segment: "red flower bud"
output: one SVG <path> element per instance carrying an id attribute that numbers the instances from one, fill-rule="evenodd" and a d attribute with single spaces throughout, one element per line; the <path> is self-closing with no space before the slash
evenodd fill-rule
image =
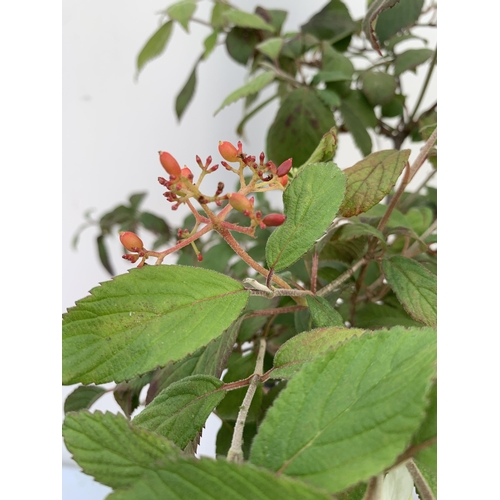
<path id="1" fill-rule="evenodd" d="M 286 218 L 283 214 L 279 214 L 275 213 L 273 214 L 269 214 L 265 216 L 262 220 L 262 223 L 266 225 L 267 226 L 279 226 L 283 224 Z"/>
<path id="2" fill-rule="evenodd" d="M 238 154 L 242 151 L 240 151 L 233 145 L 229 142 L 225 141 L 219 141 L 219 145 L 218 148 L 221 155 L 224 159 L 230 162 L 235 162 L 239 161 Z"/>
<path id="3" fill-rule="evenodd" d="M 185 167 L 181 169 L 181 171 L 180 175 L 192 181 L 194 177 L 191 171 L 188 167 Z"/>
<path id="4" fill-rule="evenodd" d="M 140 252 L 143 248 L 143 242 L 135 233 L 131 232 L 119 232 L 120 240 L 123 246 L 128 250 L 132 252 Z"/>
<path id="5" fill-rule="evenodd" d="M 167 152 L 160 151 L 159 154 L 160 161 L 163 167 L 167 173 L 173 176 L 179 176 L 181 173 L 181 169 L 178 163 L 172 155 Z"/>
<path id="6" fill-rule="evenodd" d="M 253 205 L 252 201 L 248 199 L 243 195 L 239 193 L 228 193 L 227 196 L 230 205 L 235 209 L 241 212 L 245 212 L 246 211 L 250 213 L 253 211 Z"/>
<path id="7" fill-rule="evenodd" d="M 280 182 L 284 188 L 287 185 L 288 181 L 288 176 L 287 174 L 283 175 L 285 176 L 279 177 Z"/>
<path id="8" fill-rule="evenodd" d="M 287 174 L 290 170 L 292 166 L 292 158 L 289 158 L 289 159 L 283 162 L 277 169 L 277 173 L 278 177 L 281 177 Z"/>

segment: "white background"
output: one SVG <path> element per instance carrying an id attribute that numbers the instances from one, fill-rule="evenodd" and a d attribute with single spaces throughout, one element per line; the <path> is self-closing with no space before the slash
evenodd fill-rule
<path id="1" fill-rule="evenodd" d="M 147 210 L 167 217 L 173 228 L 186 216 L 186 211 L 172 212 L 156 180 L 162 171 L 156 151 L 168 150 L 182 163 L 193 168 L 196 153 L 203 158 L 211 154 L 218 163 L 218 140 L 238 141 L 234 128 L 242 116 L 242 104 L 234 104 L 213 117 L 214 112 L 226 96 L 244 82 L 247 70 L 229 59 L 224 46 L 219 46 L 209 60 L 199 65 L 197 91 L 180 124 L 174 112 L 175 97 L 185 82 L 202 50 L 203 39 L 210 33 L 210 29 L 191 22 L 189 35 L 176 25 L 165 54 L 145 66 L 137 81 L 134 77 L 136 57 L 141 47 L 158 26 L 159 18 L 156 14 L 172 3 L 167 1 L 134 2 L 83 0 L 69 0 L 63 3 L 62 19 L 63 67 L 63 220 L 62 243 L 63 282 L 62 311 L 70 307 L 100 282 L 108 280 L 109 276 L 99 263 L 95 243 L 97 229 L 87 229 L 80 238 L 77 252 L 72 249 L 70 243 L 76 229 L 83 221 L 83 212 L 94 207 L 96 216 L 126 200 L 130 194 L 145 191 L 149 193 L 143 205 Z M 109 489 L 96 483 L 79 473 L 67 450 L 63 446 L 63 499 L 68 500 L 104 498 Z M 245 151 L 257 155 L 264 149 L 266 132 L 277 110 L 274 103 L 249 122 L 244 143 Z M 290 10 L 283 31 L 292 31 L 325 5 L 325 1 L 314 0 L 292 4 L 284 0 L 277 0 L 265 6 Z M 351 166 L 362 157 L 348 136 L 342 134 L 336 161 L 342 169 Z M 218 419 L 212 415 L 204 432 L 199 454 L 214 456 Z M 423 67 L 416 75 L 408 74 L 404 79 L 405 91 L 410 93 L 409 105 L 411 110 L 427 68 Z M 116 272 L 120 275 L 130 267 L 121 257 L 122 251 L 117 236 L 114 241 L 107 240 Z M 120 411 L 111 394 L 107 394 L 94 405 L 93 409 Z M 365 1 L 350 0 L 348 6 L 354 19 L 363 16 Z M 431 105 L 437 97 L 434 78 L 420 108 Z M 211 2 L 201 1 L 195 16 L 207 20 L 211 9 Z M 259 2 L 240 1 L 232 3 L 251 12 Z M 430 48 L 435 47 L 435 31 L 422 29 L 421 34 L 430 38 Z M 382 141 L 374 144 L 374 150 L 392 146 Z M 75 388 L 63 387 L 63 399 Z M 413 148 L 412 159 L 418 154 L 418 148 L 408 143 Z M 215 180 L 227 179 L 223 170 Z"/>

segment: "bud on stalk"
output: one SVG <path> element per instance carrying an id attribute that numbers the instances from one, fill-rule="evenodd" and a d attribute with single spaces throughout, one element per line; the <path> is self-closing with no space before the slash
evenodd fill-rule
<path id="1" fill-rule="evenodd" d="M 159 151 L 159 157 L 160 161 L 163 167 L 167 173 L 173 176 L 177 176 L 181 175 L 181 169 L 178 163 L 172 155 L 167 152 Z"/>
<path id="2" fill-rule="evenodd" d="M 283 224 L 286 219 L 286 218 L 283 214 L 279 214 L 275 213 L 273 214 L 269 214 L 265 216 L 262 220 L 263 221 L 261 222 L 267 226 L 279 226 Z"/>
<path id="3" fill-rule="evenodd" d="M 228 193 L 227 196 L 230 205 L 235 209 L 241 212 L 245 212 L 251 213 L 253 210 L 253 205 L 252 201 L 248 199 L 243 195 L 239 193 Z"/>
<path id="4" fill-rule="evenodd" d="M 230 162 L 238 162 L 239 160 L 238 154 L 241 153 L 234 145 L 227 141 L 219 141 L 219 145 L 218 148 L 221 155 L 224 159 Z"/>
<path id="5" fill-rule="evenodd" d="M 277 173 L 278 177 L 281 177 L 287 174 L 290 170 L 292 166 L 292 158 L 289 158 L 289 159 L 283 162 L 277 169 Z"/>
<path id="6" fill-rule="evenodd" d="M 121 244 L 129 251 L 132 252 L 138 252 L 144 249 L 143 242 L 135 233 L 131 232 L 119 232 Z"/>

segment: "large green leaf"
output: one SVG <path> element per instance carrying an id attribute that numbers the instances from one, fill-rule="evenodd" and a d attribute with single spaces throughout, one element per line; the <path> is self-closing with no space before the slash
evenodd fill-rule
<path id="1" fill-rule="evenodd" d="M 92 476 L 98 481 L 113 488 L 127 487 L 139 479 L 147 469 L 152 467 L 158 460 L 168 456 L 176 456 L 175 447 L 165 438 L 134 426 L 121 414 L 103 413 L 99 411 L 93 413 L 83 412 L 67 414 L 63 426 L 63 434 L 66 446 L 84 472 Z"/>
<path id="2" fill-rule="evenodd" d="M 79 386 L 70 394 L 67 397 L 64 404 L 64 412 L 66 413 L 74 411 L 78 411 L 90 408 L 94 402 L 96 402 L 102 395 L 106 393 L 106 389 L 103 387 L 91 385 L 93 386 Z"/>
<path id="3" fill-rule="evenodd" d="M 226 391 L 219 389 L 224 384 L 218 379 L 204 375 L 194 375 L 174 383 L 162 392 L 138 415 L 133 420 L 133 424 L 166 437 L 182 449 L 186 447 L 188 443 L 194 439 L 203 426 L 208 417 L 213 410 L 226 395 Z"/>
<path id="4" fill-rule="evenodd" d="M 329 349 L 340 344 L 354 336 L 361 336 L 365 331 L 360 329 L 340 327 L 319 328 L 296 335 L 282 345 L 274 357 L 274 366 L 272 372 L 271 378 L 289 378 L 299 371 L 306 362 L 310 361 L 320 354 L 324 353 Z"/>
<path id="5" fill-rule="evenodd" d="M 415 68 L 424 63 L 432 56 L 433 52 L 431 49 L 427 49 L 410 49 L 402 53 L 397 56 L 394 62 L 394 70 L 395 76 L 400 76 L 403 72 L 411 70 L 415 70 Z"/>
<path id="6" fill-rule="evenodd" d="M 274 31 L 275 29 L 272 25 L 265 22 L 260 16 L 235 9 L 231 9 L 224 12 L 222 15 L 226 20 L 241 28 L 249 28 L 270 31 Z"/>
<path id="7" fill-rule="evenodd" d="M 380 13 L 377 19 L 375 31 L 380 43 L 383 43 L 394 35 L 403 30 L 412 26 L 417 21 L 420 16 L 424 2 L 424 0 L 401 0 L 391 8 Z"/>
<path id="8" fill-rule="evenodd" d="M 394 97 L 397 85 L 394 76 L 386 73 L 374 71 L 365 71 L 360 78 L 363 92 L 372 106 L 381 105 L 385 104 L 391 101 Z"/>
<path id="9" fill-rule="evenodd" d="M 339 212 L 345 217 L 350 217 L 365 212 L 378 203 L 391 191 L 406 164 L 410 154 L 411 150 L 384 150 L 372 154 L 362 160 L 351 167 L 343 170 L 347 178 L 346 187 L 346 194 Z"/>
<path id="10" fill-rule="evenodd" d="M 249 461 L 278 473 L 296 477 L 334 493 L 365 480 L 389 467 L 407 447 L 424 418 L 431 381 L 435 374 L 436 348 L 436 332 L 429 328 L 406 330 L 400 327 L 355 338 L 305 365 L 292 379 L 268 412 L 253 443 Z"/>
<path id="11" fill-rule="evenodd" d="M 259 42 L 260 38 L 257 31 L 252 29 L 242 28 L 236 26 L 230 30 L 226 37 L 225 43 L 228 53 L 233 59 L 241 64 L 246 65 L 248 61 L 253 54 L 255 47 Z"/>
<path id="12" fill-rule="evenodd" d="M 93 289 L 91 295 L 81 300 L 63 316 L 63 384 L 122 381 L 184 357 L 218 336 L 234 321 L 246 303 L 249 293 L 235 280 L 210 270 L 173 266 L 151 266 L 133 270 Z"/>
<path id="13" fill-rule="evenodd" d="M 381 13 L 397 4 L 401 0 L 373 0 L 369 5 L 368 9 L 361 25 L 366 37 L 376 51 L 381 55 L 379 42 L 375 33 L 375 25 L 378 18 Z"/>
<path id="14" fill-rule="evenodd" d="M 333 114 L 317 95 L 313 89 L 303 87 L 290 92 L 283 101 L 269 130 L 267 138 L 267 156 L 278 165 L 292 156 L 295 165 L 302 165 L 314 151 L 322 138 L 335 124 Z"/>
<path id="15" fill-rule="evenodd" d="M 164 24 L 155 32 L 142 49 L 137 58 L 137 72 L 139 73 L 145 65 L 149 61 L 160 56 L 164 51 L 170 38 L 173 24 L 171 20 Z"/>
<path id="16" fill-rule="evenodd" d="M 166 10 L 166 12 L 172 20 L 179 22 L 186 32 L 189 32 L 189 21 L 196 10 L 197 5 L 195 0 L 181 0 L 181 1 L 171 5 Z"/>
<path id="17" fill-rule="evenodd" d="M 248 463 L 240 464 L 234 464 L 222 459 L 216 461 L 206 458 L 196 459 L 182 457 L 176 460 L 166 459 L 159 465 L 146 472 L 142 478 L 134 483 L 131 488 L 116 491 L 107 497 L 108 500 L 231 500 L 275 500 L 279 499 L 294 500 L 329 500 L 329 496 L 324 493 L 301 482 L 285 477 L 276 477 L 268 471 L 255 467 Z"/>
<path id="18" fill-rule="evenodd" d="M 243 86 L 233 92 L 227 97 L 224 100 L 217 110 L 215 111 L 214 116 L 222 109 L 228 105 L 233 103 L 242 98 L 255 93 L 259 91 L 265 87 L 272 82 L 275 77 L 275 73 L 272 71 L 265 71 L 247 83 Z"/>
<path id="19" fill-rule="evenodd" d="M 287 218 L 283 225 L 277 228 L 269 238 L 266 247 L 266 258 L 268 265 L 276 271 L 280 271 L 291 265 L 312 247 L 315 241 L 322 236 L 334 218 L 343 199 L 345 187 L 345 179 L 339 168 L 333 162 L 308 164 L 288 186 L 283 195 L 284 211 Z"/>
<path id="20" fill-rule="evenodd" d="M 430 326 L 436 326 L 437 322 L 437 277 L 429 271 L 422 265 L 411 259 L 399 255 L 383 260 L 383 270 L 387 281 L 394 291 L 399 300 L 409 314 L 416 320 Z"/>

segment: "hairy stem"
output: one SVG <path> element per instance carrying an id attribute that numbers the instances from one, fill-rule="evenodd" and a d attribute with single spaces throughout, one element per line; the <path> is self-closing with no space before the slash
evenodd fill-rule
<path id="1" fill-rule="evenodd" d="M 411 167 L 410 173 L 410 177 L 408 183 L 411 181 L 426 159 L 431 149 L 434 145 L 437 139 L 437 126 L 436 128 L 424 145 Z"/>
<path id="2" fill-rule="evenodd" d="M 250 318 L 260 316 L 264 316 L 282 314 L 290 313 L 298 311 L 306 308 L 306 306 L 297 305 L 295 306 L 291 306 L 275 308 L 264 309 L 250 313 L 250 314 L 245 315 L 245 318 Z"/>
<path id="3" fill-rule="evenodd" d="M 411 460 L 405 464 L 413 479 L 415 486 L 418 490 L 419 495 L 422 500 L 435 500 L 436 498 L 424 477 L 413 460 Z"/>
<path id="4" fill-rule="evenodd" d="M 379 475 L 373 477 L 369 480 L 367 489 L 363 497 L 363 500 L 383 500 L 382 492 L 383 480 L 383 475 Z"/>
<path id="5" fill-rule="evenodd" d="M 433 55 L 429 68 L 418 98 L 415 107 L 408 120 L 410 122 L 412 121 L 419 108 L 424 96 L 429 84 L 437 58 L 437 48 L 436 48 Z"/>
<path id="6" fill-rule="evenodd" d="M 261 338 L 257 357 L 256 366 L 251 381 L 244 399 L 239 411 L 232 439 L 231 446 L 228 452 L 227 459 L 230 462 L 239 463 L 243 463 L 243 452 L 242 448 L 243 442 L 243 431 L 248 413 L 252 400 L 257 388 L 261 381 L 261 377 L 263 374 L 263 369 L 264 357 L 266 349 L 266 340 Z"/>
<path id="7" fill-rule="evenodd" d="M 367 262 L 365 258 L 363 258 L 356 262 L 353 266 L 347 270 L 336 279 L 321 289 L 316 295 L 323 297 L 334 291 L 343 283 L 353 275 L 361 266 Z"/>

